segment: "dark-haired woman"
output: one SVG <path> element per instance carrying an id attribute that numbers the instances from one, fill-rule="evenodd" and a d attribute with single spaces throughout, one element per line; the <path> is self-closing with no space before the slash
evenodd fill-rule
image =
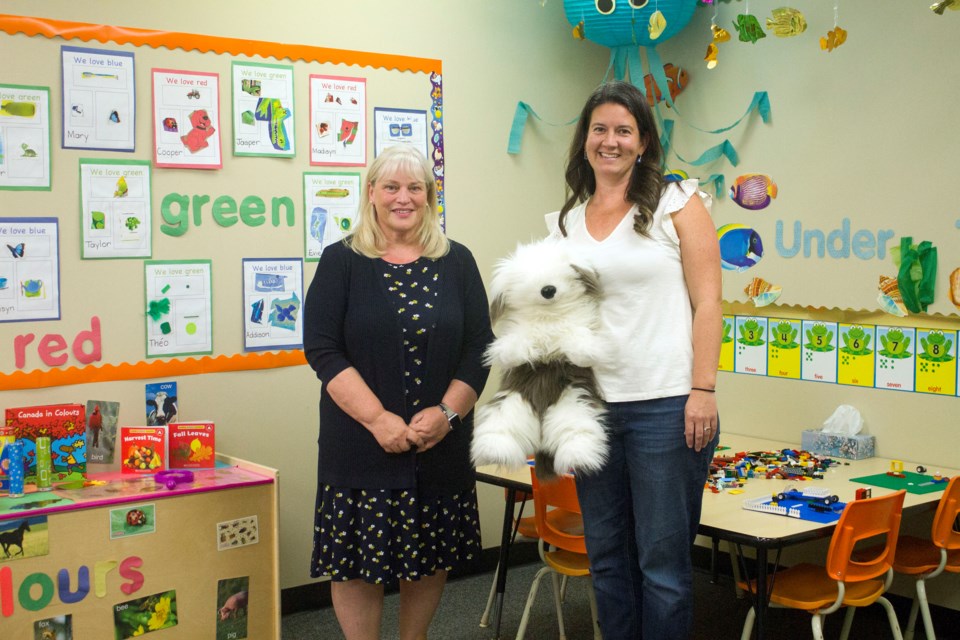
<path id="1" fill-rule="evenodd" d="M 576 478 L 583 517 L 603 639 L 687 639 L 692 629 L 692 572 L 690 552 L 699 522 L 703 487 L 719 428 L 715 390 L 722 326 L 720 260 L 716 232 L 708 211 L 709 196 L 699 191 L 696 180 L 664 182 L 662 152 L 652 114 L 643 93 L 627 82 L 600 85 L 584 106 L 570 150 L 566 174 L 569 196 L 561 211 L 546 216 L 551 233 L 598 270 L 606 293 L 601 312 L 603 334 L 618 348 L 614 363 L 595 370 L 608 408 L 609 460 L 599 473 Z"/>

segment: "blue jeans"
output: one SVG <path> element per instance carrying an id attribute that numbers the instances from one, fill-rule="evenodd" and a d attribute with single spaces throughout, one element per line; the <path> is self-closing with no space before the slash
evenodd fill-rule
<path id="1" fill-rule="evenodd" d="M 610 439 L 610 459 L 599 473 L 577 477 L 578 495 L 584 519 L 586 543 L 597 600 L 599 621 L 604 640 L 666 639 L 685 640 L 692 630 L 693 603 L 691 549 L 699 522 L 704 485 L 717 436 L 698 452 L 686 445 L 684 434 L 684 411 L 687 395 L 643 401 L 607 404 L 606 430 Z"/>

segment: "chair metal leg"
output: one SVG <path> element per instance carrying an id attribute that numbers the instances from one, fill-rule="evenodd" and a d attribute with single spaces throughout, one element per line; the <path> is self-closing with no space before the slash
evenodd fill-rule
<path id="1" fill-rule="evenodd" d="M 536 597 L 540 581 L 546 573 L 553 570 L 549 567 L 545 566 L 538 571 L 531 585 L 527 600 L 522 616 L 516 639 L 517 640 L 523 640 L 528 623 L 531 609 Z"/>
<path id="2" fill-rule="evenodd" d="M 594 640 L 602 640 L 602 635 L 599 627 L 597 606 L 595 593 L 592 582 L 592 575 L 587 580 L 588 597 L 589 601 L 593 624 L 594 632 Z"/>
<path id="3" fill-rule="evenodd" d="M 498 566 L 495 571 L 487 603 L 480 620 L 479 626 L 482 628 L 486 628 L 489 624 L 489 618 L 494 602 L 496 594 L 497 581 L 499 570 Z"/>
<path id="4" fill-rule="evenodd" d="M 731 560 L 736 597 L 741 600 L 746 594 L 739 586 L 742 580 L 742 576 L 740 567 L 740 563 L 736 554 L 735 544 L 729 541 L 725 541 L 727 552 Z"/>
<path id="5" fill-rule="evenodd" d="M 853 621 L 856 611 L 856 607 L 849 606 L 846 611 L 840 637 L 841 640 L 847 640 Z"/>
<path id="6" fill-rule="evenodd" d="M 919 611 L 920 605 L 919 591 L 923 588 L 919 585 L 922 580 L 918 580 L 917 586 L 918 594 L 913 600 L 906 628 L 903 633 L 905 640 L 913 640 L 915 630 L 915 626 Z"/>
<path id="7" fill-rule="evenodd" d="M 894 640 L 903 640 L 896 613 L 892 605 L 885 597 L 881 596 L 877 600 L 884 608 L 886 610 L 891 630 L 893 634 Z"/>
<path id="8" fill-rule="evenodd" d="M 756 611 L 752 606 L 748 611 L 745 619 L 744 626 L 742 631 L 741 640 L 750 640 L 752 635 L 754 623 L 756 616 Z"/>
<path id="9" fill-rule="evenodd" d="M 917 600 L 915 600 L 915 606 L 919 600 L 919 606 L 923 621 L 927 640 L 935 640 L 935 634 L 926 593 L 925 588 L 925 579 L 921 579 L 917 581 Z M 910 631 L 912 635 L 913 627 L 910 627 Z"/>
<path id="10" fill-rule="evenodd" d="M 552 571 L 551 574 L 554 599 L 559 629 L 559 640 L 566 640 L 561 599 L 561 593 L 560 576 L 556 571 Z"/>
<path id="11" fill-rule="evenodd" d="M 811 623 L 813 635 L 813 640 L 824 640 L 822 625 L 823 621 L 823 616 L 818 613 L 814 613 L 811 618 Z"/>

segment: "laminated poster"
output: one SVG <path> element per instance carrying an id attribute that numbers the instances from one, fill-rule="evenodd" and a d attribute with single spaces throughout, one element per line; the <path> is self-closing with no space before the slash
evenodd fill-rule
<path id="1" fill-rule="evenodd" d="M 243 285 L 244 351 L 254 351 L 276 349 L 302 349 L 303 341 L 302 302 L 304 298 L 303 275 L 303 260 L 297 258 L 252 259 L 245 258 L 242 263 Z"/>
<path id="2" fill-rule="evenodd" d="M 957 377 L 957 332 L 925 329 L 917 329 L 916 391 L 942 395 L 956 395 L 957 389 L 956 383 Z"/>
<path id="3" fill-rule="evenodd" d="M 309 261 L 318 261 L 324 248 L 340 240 L 351 232 L 362 200 L 360 173 L 310 172 L 304 172 L 305 257 Z"/>
<path id="4" fill-rule="evenodd" d="M 233 102 L 233 153 L 238 156 L 267 156 L 294 157 L 296 153 L 294 136 L 296 112 L 294 108 L 293 66 L 233 61 L 231 79 Z"/>
<path id="5" fill-rule="evenodd" d="M 429 158 L 428 143 L 427 115 L 425 110 L 410 110 L 376 107 L 374 111 L 374 153 L 376 158 L 387 147 L 400 144 L 415 145 L 423 154 L 425 158 Z"/>
<path id="6" fill-rule="evenodd" d="M 889 327 L 880 326 L 876 327 L 877 345 L 875 384 L 877 388 L 906 391 L 914 391 L 917 342 L 915 329 L 906 327 Z"/>
<path id="7" fill-rule="evenodd" d="M 768 323 L 767 376 L 774 377 L 799 379 L 801 375 L 801 321 L 795 320 L 770 318 Z"/>
<path id="8" fill-rule="evenodd" d="M 50 99 L 48 87 L 0 84 L 0 189 L 21 190 L 49 190 L 51 186 L 51 171 L 50 138 L 51 115 L 49 109 Z"/>
<path id="9" fill-rule="evenodd" d="M 62 148 L 134 152 L 135 148 L 135 130 L 136 114 L 134 53 L 114 51 L 62 46 Z"/>
<path id="10" fill-rule="evenodd" d="M 211 169 L 222 169 L 219 109 L 219 74 L 213 73 L 153 69 L 154 162 L 157 167 Z"/>
<path id="11" fill-rule="evenodd" d="M 718 370 L 731 372 L 734 371 L 734 359 L 735 361 L 734 347 L 735 343 L 734 338 L 734 316 L 730 316 L 724 315 L 722 319 L 723 324 L 721 346 Z"/>
<path id="12" fill-rule="evenodd" d="M 0 218 L 0 276 L 0 322 L 60 319 L 58 219 L 54 218 Z"/>
<path id="13" fill-rule="evenodd" d="M 838 383 L 848 385 L 870 387 L 874 386 L 876 327 L 860 325 L 840 324 L 839 328 Z"/>
<path id="14" fill-rule="evenodd" d="M 744 373 L 758 375 L 767 375 L 767 335 L 768 319 L 763 317 L 736 317 L 735 335 L 736 345 L 734 370 L 739 373 Z"/>
<path id="15" fill-rule="evenodd" d="M 149 258 L 152 252 L 151 169 L 149 162 L 132 160 L 119 161 L 80 159 L 81 211 L 81 258 L 86 259 L 111 258 Z"/>
<path id="16" fill-rule="evenodd" d="M 801 326 L 803 335 L 801 376 L 802 380 L 837 383 L 837 375 L 838 327 L 837 323 L 808 320 L 803 320 Z"/>
<path id="17" fill-rule="evenodd" d="M 208 354 L 212 353 L 212 264 L 210 260 L 190 260 L 186 261 L 149 261 L 145 262 L 146 350 L 147 357 Z"/>
<path id="18" fill-rule="evenodd" d="M 366 166 L 366 79 L 334 76 L 311 75 L 309 88 L 310 100 L 310 138 L 311 144 L 310 165 Z"/>

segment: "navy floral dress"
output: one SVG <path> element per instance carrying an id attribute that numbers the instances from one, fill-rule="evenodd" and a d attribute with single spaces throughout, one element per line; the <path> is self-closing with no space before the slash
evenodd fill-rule
<path id="1" fill-rule="evenodd" d="M 312 577 L 326 575 L 337 581 L 360 579 L 373 584 L 391 583 L 398 579 L 413 580 L 432 575 L 439 570 L 454 570 L 478 558 L 481 549 L 476 489 L 451 496 L 421 495 L 417 489 L 352 489 L 322 484 L 318 502 L 319 524 L 315 529 Z M 439 271 L 435 260 L 421 258 L 409 264 L 394 264 L 380 260 L 384 286 L 402 324 L 407 414 L 411 417 L 424 408 L 420 394 L 426 352 L 431 330 L 435 326 Z"/>

